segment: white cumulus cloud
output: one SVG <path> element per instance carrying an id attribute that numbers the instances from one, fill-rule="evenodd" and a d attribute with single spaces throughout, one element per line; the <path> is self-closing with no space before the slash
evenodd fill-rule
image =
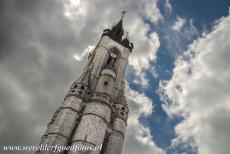
<path id="1" fill-rule="evenodd" d="M 230 64 L 230 16 L 228 16 L 220 19 L 211 32 L 194 41 L 188 48 L 184 55 L 178 58 L 176 61 L 172 79 L 161 83 L 161 89 L 163 93 L 162 98 L 165 102 L 164 109 L 171 116 L 178 115 L 184 118 L 181 123 L 178 124 L 175 129 L 177 137 L 172 142 L 172 146 L 181 143 L 189 144 L 194 147 L 197 147 L 198 153 L 203 154 L 228 154 L 230 150 L 229 144 L 230 142 L 230 102 L 230 72 L 229 68 Z"/>
<path id="2" fill-rule="evenodd" d="M 127 85 L 126 92 L 129 105 L 130 112 L 129 113 L 128 124 L 126 132 L 126 138 L 124 146 L 123 151 L 124 154 L 131 154 L 129 153 L 136 154 L 163 154 L 166 152 L 165 151 L 156 146 L 156 145 L 153 140 L 153 136 L 150 134 L 150 130 L 149 128 L 144 126 L 140 123 L 139 118 L 142 116 L 146 116 L 150 115 L 153 111 L 153 103 L 150 98 L 149 98 L 143 94 L 133 90 Z"/>
<path id="3" fill-rule="evenodd" d="M 174 31 L 178 31 L 178 33 L 181 29 L 181 27 L 182 29 L 186 22 L 186 19 L 179 17 L 177 17 L 176 21 L 175 21 L 173 26 L 171 27 Z"/>

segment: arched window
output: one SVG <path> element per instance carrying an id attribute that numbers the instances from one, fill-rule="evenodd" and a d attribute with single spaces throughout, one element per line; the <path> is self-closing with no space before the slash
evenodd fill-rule
<path id="1" fill-rule="evenodd" d="M 113 58 L 117 58 L 118 57 L 120 52 L 118 51 L 120 50 L 115 47 L 112 47 L 109 52 L 110 52 L 110 55 L 115 56 L 117 56 Z"/>
<path id="2" fill-rule="evenodd" d="M 108 84 L 108 82 L 106 81 L 104 81 L 104 86 L 107 86 Z"/>
<path id="3" fill-rule="evenodd" d="M 85 90 L 83 89 L 86 87 L 82 86 L 80 88 L 81 90 Z"/>

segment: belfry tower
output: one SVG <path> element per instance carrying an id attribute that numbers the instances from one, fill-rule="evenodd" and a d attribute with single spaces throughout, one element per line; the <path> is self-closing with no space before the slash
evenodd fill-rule
<path id="1" fill-rule="evenodd" d="M 87 63 L 81 76 L 74 82 L 61 105 L 53 115 L 52 119 L 47 126 L 47 129 L 41 140 L 40 145 L 46 145 L 53 146 L 57 145 L 62 146 L 84 145 L 86 147 L 94 147 L 102 145 L 100 150 L 94 150 L 90 149 L 73 151 L 74 150 L 57 151 L 57 152 L 38 150 L 35 154 L 49 154 L 53 153 L 60 154 L 121 154 L 125 135 L 125 131 L 127 123 L 127 118 L 129 110 L 124 91 L 124 78 L 129 56 L 133 49 L 133 45 L 124 34 L 123 24 L 122 22 L 125 12 L 123 12 L 122 17 L 117 24 L 116 24 L 110 29 L 106 29 L 104 30 L 100 40 L 94 50 L 89 54 Z"/>

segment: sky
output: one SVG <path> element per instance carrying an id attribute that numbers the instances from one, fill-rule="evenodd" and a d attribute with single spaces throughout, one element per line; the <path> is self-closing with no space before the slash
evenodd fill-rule
<path id="1" fill-rule="evenodd" d="M 0 149 L 4 145 L 38 145 L 40 140 L 53 113 L 63 100 L 72 82 L 80 75 L 87 60 L 88 53 L 93 50 L 101 36 L 103 29 L 109 28 L 119 20 L 123 10 L 128 10 L 123 22 L 125 30 L 129 32 L 129 37 L 135 46 L 130 56 L 125 78 L 126 82 L 126 93 L 130 110 L 126 132 L 123 154 L 228 154 L 230 150 L 229 144 L 230 140 L 230 72 L 229 68 L 230 62 L 230 0 L 125 0 L 19 0 L 0 0 L 0 7 L 0 130 Z M 22 153 L 33 153 L 23 151 Z M 21 152 L 11 152 L 16 154 Z"/>

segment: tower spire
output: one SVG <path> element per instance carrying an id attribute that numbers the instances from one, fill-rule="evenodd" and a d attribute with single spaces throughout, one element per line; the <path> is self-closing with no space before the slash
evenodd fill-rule
<path id="1" fill-rule="evenodd" d="M 111 31 L 116 39 L 119 40 L 121 40 L 124 33 L 123 25 L 123 21 L 122 21 L 124 17 L 124 14 L 128 11 L 122 11 L 122 15 L 120 20 L 119 21 L 116 25 L 112 27 Z"/>
<path id="2" fill-rule="evenodd" d="M 111 29 L 105 29 L 103 32 L 102 36 L 106 36 L 106 35 L 108 36 L 115 41 L 119 43 L 125 47 L 130 49 L 130 52 L 132 52 L 133 47 L 134 47 L 132 42 L 130 42 L 128 38 L 128 33 L 125 37 L 124 35 L 123 20 L 124 16 L 127 12 L 126 10 L 121 12 L 122 14 L 120 19 L 117 23 L 113 25 Z"/>
<path id="3" fill-rule="evenodd" d="M 122 20 L 125 14 L 126 12 L 127 14 L 127 10 L 123 11 L 122 10 L 122 15 L 121 20 Z"/>

